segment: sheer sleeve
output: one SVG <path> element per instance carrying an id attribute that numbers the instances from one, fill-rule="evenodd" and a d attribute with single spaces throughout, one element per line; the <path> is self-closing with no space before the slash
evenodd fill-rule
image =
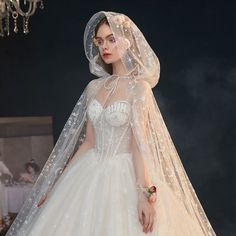
<path id="1" fill-rule="evenodd" d="M 179 225 L 183 219 L 186 224 L 191 226 L 194 230 L 194 235 L 215 235 L 214 231 L 211 226 L 185 170 L 177 151 L 166 126 L 150 86 L 147 82 L 143 81 L 142 83 L 141 81 L 132 86 L 132 106 L 131 125 L 133 133 L 132 147 L 134 168 L 135 170 L 137 185 L 144 185 L 144 187 L 152 185 L 157 186 L 157 198 L 158 214 L 166 215 L 168 220 L 173 226 L 174 232 L 181 232 Z M 178 213 L 181 212 L 181 221 L 179 218 Z M 142 195 L 139 191 L 139 197 Z"/>
<path id="2" fill-rule="evenodd" d="M 139 197 L 142 197 L 143 195 L 140 187 L 146 187 L 144 188 L 150 187 L 153 185 L 157 185 L 157 181 L 151 177 L 154 170 L 154 166 L 150 165 L 149 159 L 152 158 L 152 154 L 148 137 L 148 133 L 150 129 L 148 120 L 149 118 L 149 111 L 151 103 L 150 104 L 151 94 L 151 88 L 147 82 L 138 82 L 133 89 L 132 114 L 131 116 L 132 138 L 131 146 L 133 155 L 133 162 L 136 176 L 136 180 L 137 188 L 139 191 Z"/>
<path id="3" fill-rule="evenodd" d="M 63 128 L 61 133 L 39 176 L 22 207 L 7 233 L 8 236 L 17 235 L 26 235 L 27 230 L 30 224 L 32 223 L 40 208 L 38 204 L 43 197 L 54 187 L 61 175 L 66 172 L 63 171 L 68 162 L 80 145 L 83 143 L 84 139 L 86 121 L 87 107 L 93 94 L 96 94 L 96 89 L 98 88 L 97 83 L 91 82 L 85 89 L 82 93 L 74 107 L 66 123 Z"/>

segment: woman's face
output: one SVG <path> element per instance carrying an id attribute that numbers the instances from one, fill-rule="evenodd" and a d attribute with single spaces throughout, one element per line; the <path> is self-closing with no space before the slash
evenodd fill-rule
<path id="1" fill-rule="evenodd" d="M 115 39 L 113 34 L 108 24 L 102 24 L 99 28 L 98 30 L 95 39 L 97 47 L 98 46 L 100 54 L 105 63 L 108 64 L 114 63 L 119 60 L 120 60 L 122 55 L 123 55 L 125 50 L 123 48 L 125 47 L 122 47 L 122 39 Z"/>
<path id="2" fill-rule="evenodd" d="M 32 166 L 28 166 L 27 169 L 28 173 L 31 173 L 29 174 L 35 173 L 35 171 L 33 167 Z"/>

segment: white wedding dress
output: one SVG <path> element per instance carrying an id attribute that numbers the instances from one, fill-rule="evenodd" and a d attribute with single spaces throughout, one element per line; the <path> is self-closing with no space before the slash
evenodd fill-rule
<path id="1" fill-rule="evenodd" d="M 94 126 L 96 143 L 94 148 L 88 151 L 73 161 L 73 165 L 69 165 L 65 170 L 51 191 L 34 220 L 29 226 L 25 234 L 35 236 L 60 236 L 76 236 L 137 236 L 146 235 L 142 230 L 141 224 L 138 220 L 137 203 L 137 193 L 134 168 L 132 162 L 132 156 L 129 150 L 131 131 L 129 124 L 129 120 L 130 104 L 125 101 L 117 101 L 104 109 L 96 99 L 93 99 L 88 108 L 88 114 Z M 148 235 L 158 235 L 153 233 Z"/>
<path id="2" fill-rule="evenodd" d="M 153 236 L 198 236 L 203 235 L 199 225 L 189 216 L 182 202 L 177 201 L 168 187 L 160 183 L 158 187 L 158 196 L 157 201 L 154 206 L 156 210 L 156 218 L 153 231 L 146 234 L 138 219 L 138 194 L 135 173 L 130 146 L 132 131 L 130 124 L 131 104 L 124 100 L 119 100 L 105 108 L 94 98 L 88 106 L 88 117 L 93 123 L 95 134 L 95 147 L 72 160 L 73 164 L 70 164 L 64 171 L 50 192 L 46 200 L 40 207 L 35 216 L 19 235 L 29 236 L 142 236 L 146 235 Z"/>
<path id="3" fill-rule="evenodd" d="M 158 58 L 135 23 L 125 15 L 118 13 L 101 11 L 92 16 L 86 26 L 84 34 L 84 42 L 85 54 L 89 61 L 90 72 L 99 78 L 90 82 L 80 97 L 63 129 L 61 134 L 30 195 L 6 236 L 145 236 L 216 236 L 210 224 L 198 199 L 185 171 L 168 131 L 152 91 L 153 87 L 158 83 L 160 72 L 160 64 Z M 121 58 L 121 62 L 124 68 L 124 75 L 111 74 L 101 57 L 95 39 L 96 28 L 105 16 L 117 45 L 116 49 Z M 140 193 L 137 188 L 137 184 L 157 186 L 157 202 L 153 205 L 156 211 L 156 215 L 153 232 L 144 233 L 138 218 L 138 197 Z M 74 157 L 67 168 L 62 172 L 68 160 L 73 154 L 76 148 L 86 137 L 85 133 L 86 117 L 90 120 L 93 125 L 95 135 L 95 144 L 93 148 L 80 155 Z M 38 209 L 37 205 L 41 196 L 50 189 L 47 200 Z M 101 98 L 112 103 L 105 107 L 96 98 L 101 90 Z"/>

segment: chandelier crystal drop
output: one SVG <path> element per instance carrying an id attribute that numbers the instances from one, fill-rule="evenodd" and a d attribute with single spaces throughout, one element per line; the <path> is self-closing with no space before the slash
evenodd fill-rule
<path id="1" fill-rule="evenodd" d="M 35 12 L 37 8 L 44 9 L 43 0 L 0 0 L 0 36 L 4 37 L 5 35 L 9 36 L 10 34 L 10 17 L 12 17 L 13 21 L 14 27 L 13 29 L 14 33 L 18 33 L 18 23 L 19 15 L 22 19 L 23 33 L 28 35 L 29 31 L 29 19 Z"/>

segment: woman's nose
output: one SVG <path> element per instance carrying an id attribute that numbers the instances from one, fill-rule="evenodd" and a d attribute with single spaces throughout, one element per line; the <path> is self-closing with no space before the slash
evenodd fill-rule
<path id="1" fill-rule="evenodd" d="M 107 41 L 105 39 L 102 46 L 103 51 L 104 49 L 108 49 Z"/>

